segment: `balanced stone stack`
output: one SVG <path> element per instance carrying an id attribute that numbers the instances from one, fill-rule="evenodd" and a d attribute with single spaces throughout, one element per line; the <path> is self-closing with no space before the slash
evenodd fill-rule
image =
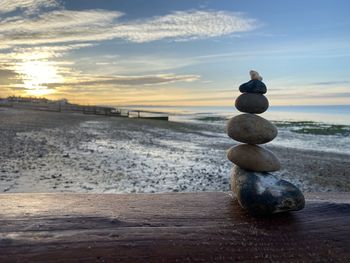
<path id="1" fill-rule="evenodd" d="M 250 71 L 251 79 L 250 81 L 241 85 L 239 89 L 242 94 L 236 99 L 235 104 L 236 108 L 243 113 L 230 119 L 227 124 L 227 134 L 234 140 L 244 143 L 229 149 L 227 155 L 228 158 L 234 165 L 231 176 L 232 184 L 232 190 L 236 194 L 239 204 L 253 214 L 265 215 L 288 211 L 299 210 L 303 209 L 305 202 L 302 192 L 295 186 L 271 173 L 279 170 L 281 165 L 279 160 L 274 153 L 258 145 L 267 143 L 271 141 L 276 137 L 278 132 L 276 127 L 272 123 L 256 114 L 260 114 L 266 111 L 270 105 L 264 94 L 268 91 L 260 76 L 256 71 Z"/>

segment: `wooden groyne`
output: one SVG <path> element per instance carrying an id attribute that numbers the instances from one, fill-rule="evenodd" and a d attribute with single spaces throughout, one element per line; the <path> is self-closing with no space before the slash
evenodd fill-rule
<path id="1" fill-rule="evenodd" d="M 44 194 L 0 194 L 0 262 L 179 262 L 350 262 L 350 194 L 320 194 L 308 195 L 305 210 L 262 218 L 251 216 L 241 209 L 232 193 L 219 192 L 213 193 L 197 193 L 155 194 L 71 194 L 66 193 Z"/>

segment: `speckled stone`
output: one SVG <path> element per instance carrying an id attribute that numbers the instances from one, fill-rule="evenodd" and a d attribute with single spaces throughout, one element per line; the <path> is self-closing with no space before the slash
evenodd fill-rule
<path id="1" fill-rule="evenodd" d="M 269 172 L 278 171 L 280 168 L 280 163 L 278 159 L 272 152 L 257 145 L 241 144 L 242 145 L 235 146 L 230 148 L 227 153 L 227 158 L 232 162 L 242 168 L 253 171 L 262 172 Z"/>
<path id="2" fill-rule="evenodd" d="M 277 136 L 278 132 L 276 127 L 272 123 L 265 119 L 259 116 L 253 114 L 244 114 L 238 115 L 230 119 L 227 123 L 226 129 L 228 136 L 237 141 L 250 144 L 263 144 L 271 141 Z"/>
<path id="3" fill-rule="evenodd" d="M 260 77 L 260 75 L 257 71 L 253 70 L 252 69 L 249 73 L 252 80 L 258 80 L 262 81 L 263 79 L 261 75 Z"/>
<path id="4" fill-rule="evenodd" d="M 262 81 L 258 80 L 250 80 L 250 81 L 240 85 L 239 90 L 240 92 L 245 93 L 256 93 L 265 94 L 267 91 L 267 89 L 265 85 Z"/>
<path id="5" fill-rule="evenodd" d="M 235 102 L 235 106 L 239 111 L 248 113 L 259 114 L 264 112 L 268 109 L 269 105 L 269 103 L 267 99 L 264 95 L 256 93 L 244 93 L 237 97 L 237 98 Z"/>
<path id="6" fill-rule="evenodd" d="M 251 213 L 259 215 L 266 215 L 290 211 L 295 211 L 303 209 L 305 205 L 305 200 L 301 191 L 291 183 L 287 181 L 278 178 L 274 175 L 270 173 L 259 173 L 245 170 L 237 166 L 235 166 L 232 171 L 231 178 L 232 186 L 231 184 L 232 190 L 236 195 L 239 203 L 243 208 L 248 210 Z"/>

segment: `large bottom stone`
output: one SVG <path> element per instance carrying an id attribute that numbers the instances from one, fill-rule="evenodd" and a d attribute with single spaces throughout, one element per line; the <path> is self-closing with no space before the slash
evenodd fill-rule
<path id="1" fill-rule="evenodd" d="M 233 192 L 236 194 L 239 204 L 253 214 L 260 215 L 266 215 L 289 211 L 295 211 L 303 209 L 305 205 L 305 200 L 301 191 L 295 186 L 287 181 L 278 178 L 273 174 L 265 172 L 264 173 L 248 171 L 236 166 L 235 166 L 231 174 L 232 188 Z"/>

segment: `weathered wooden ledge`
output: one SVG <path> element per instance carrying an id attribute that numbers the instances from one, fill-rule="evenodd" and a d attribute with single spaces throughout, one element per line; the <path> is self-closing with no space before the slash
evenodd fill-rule
<path id="1" fill-rule="evenodd" d="M 280 215 L 269 218 L 254 218 L 242 211 L 230 193 L 135 194 L 124 195 L 106 194 L 0 194 L 0 262 L 177 262 L 232 262 L 236 261 L 263 262 L 350 262 L 350 193 L 338 194 L 324 194 L 308 195 L 306 207 L 303 211 Z"/>

